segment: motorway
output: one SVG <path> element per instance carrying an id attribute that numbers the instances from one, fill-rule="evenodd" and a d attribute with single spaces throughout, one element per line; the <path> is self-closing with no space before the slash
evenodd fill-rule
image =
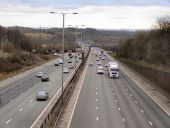
<path id="1" fill-rule="evenodd" d="M 88 66 L 85 77 L 80 94 L 71 119 L 68 127 L 71 128 L 170 128 L 170 117 L 153 101 L 135 84 L 131 78 L 130 79 L 122 69 L 120 65 L 120 75 L 119 79 L 109 78 L 106 69 L 104 74 L 97 74 L 97 64 L 95 55 L 91 55 L 90 60 L 95 65 L 91 66 Z M 109 60 L 106 56 L 106 60 L 102 60 L 103 67 Z"/>
<path id="2" fill-rule="evenodd" d="M 10 80 L 12 81 L 11 83 L 9 78 L 9 82 L 8 84 L 1 86 L 3 84 L 0 84 L 0 96 L 2 100 L 2 102 L 0 105 L 0 128 L 30 128 L 31 126 L 50 101 L 56 93 L 61 87 L 61 65 L 57 66 L 54 66 L 54 63 L 56 60 L 52 61 L 47 64 L 34 68 L 31 72 L 32 73 L 24 73 L 27 74 L 20 77 L 21 78 L 14 80 Z M 49 99 L 46 101 L 36 101 L 35 96 L 36 96 L 36 92 L 40 90 L 45 90 L 50 93 L 49 94 Z M 41 82 L 41 79 L 36 77 L 36 73 L 39 71 L 43 71 L 44 73 L 49 75 L 50 81 L 48 82 Z M 64 81 L 66 81 L 69 76 L 76 70 L 74 69 L 69 69 L 69 73 L 68 74 L 64 74 Z M 68 67 L 69 64 L 66 63 L 65 65 L 64 63 L 64 67 Z M 74 62 L 74 59 L 72 59 L 72 62 Z"/>

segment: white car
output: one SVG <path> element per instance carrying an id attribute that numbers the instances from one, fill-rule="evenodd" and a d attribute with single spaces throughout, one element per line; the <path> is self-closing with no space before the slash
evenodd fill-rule
<path id="1" fill-rule="evenodd" d="M 103 57 L 100 59 L 105 60 L 105 58 Z"/>
<path id="2" fill-rule="evenodd" d="M 36 76 L 38 77 L 42 77 L 43 76 L 43 72 L 38 72 Z"/>
<path id="3" fill-rule="evenodd" d="M 64 64 L 63 59 L 59 59 L 59 64 L 63 64 L 63 62 Z"/>
<path id="4" fill-rule="evenodd" d="M 103 67 L 101 66 L 99 67 L 98 68 L 97 73 L 99 74 L 103 74 L 104 72 Z"/>
<path id="5" fill-rule="evenodd" d="M 54 56 L 57 56 L 59 54 L 55 53 L 54 52 Z"/>
<path id="6" fill-rule="evenodd" d="M 69 73 L 69 70 L 66 68 L 64 68 L 63 71 L 63 73 Z"/>
<path id="7" fill-rule="evenodd" d="M 101 65 L 101 63 L 102 62 L 98 61 L 97 65 Z"/>

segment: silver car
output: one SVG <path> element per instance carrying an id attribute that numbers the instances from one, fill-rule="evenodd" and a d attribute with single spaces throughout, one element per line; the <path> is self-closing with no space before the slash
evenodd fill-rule
<path id="1" fill-rule="evenodd" d="M 43 72 L 39 72 L 35 75 L 38 77 L 42 77 L 43 76 Z"/>
<path id="2" fill-rule="evenodd" d="M 69 70 L 66 68 L 64 68 L 63 71 L 63 73 L 69 73 Z"/>
<path id="3" fill-rule="evenodd" d="M 45 91 L 38 91 L 36 95 L 36 100 L 47 100 L 49 98 L 49 94 Z"/>

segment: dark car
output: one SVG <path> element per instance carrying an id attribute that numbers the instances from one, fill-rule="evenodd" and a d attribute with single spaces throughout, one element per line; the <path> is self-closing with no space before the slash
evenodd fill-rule
<path id="1" fill-rule="evenodd" d="M 49 76 L 45 74 L 45 75 L 42 76 L 41 81 L 49 81 Z"/>
<path id="2" fill-rule="evenodd" d="M 59 66 L 59 62 L 55 62 L 54 66 Z"/>

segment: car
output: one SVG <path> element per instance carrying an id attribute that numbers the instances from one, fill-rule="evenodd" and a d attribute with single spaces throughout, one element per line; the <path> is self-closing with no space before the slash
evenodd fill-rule
<path id="1" fill-rule="evenodd" d="M 63 73 L 69 73 L 69 70 L 66 68 L 64 68 L 63 71 Z"/>
<path id="2" fill-rule="evenodd" d="M 68 59 L 68 63 L 72 63 L 72 60 L 70 59 Z"/>
<path id="3" fill-rule="evenodd" d="M 54 56 L 57 56 L 59 54 L 55 53 L 54 52 Z"/>
<path id="4" fill-rule="evenodd" d="M 44 74 L 41 79 L 41 81 L 49 81 L 49 76 L 46 74 Z"/>
<path id="5" fill-rule="evenodd" d="M 103 57 L 100 59 L 105 60 L 105 58 Z"/>
<path id="6" fill-rule="evenodd" d="M 100 74 L 104 74 L 104 71 L 102 66 L 100 66 L 99 68 L 98 66 L 97 73 Z"/>
<path id="7" fill-rule="evenodd" d="M 105 67 L 108 67 L 108 64 L 105 64 Z"/>
<path id="8" fill-rule="evenodd" d="M 99 58 L 97 58 L 96 61 L 99 61 Z"/>
<path id="9" fill-rule="evenodd" d="M 89 66 L 93 66 L 93 62 L 89 62 Z"/>
<path id="10" fill-rule="evenodd" d="M 55 62 L 54 66 L 59 66 L 59 62 Z"/>
<path id="11" fill-rule="evenodd" d="M 98 54 L 95 54 L 96 57 L 98 57 Z"/>
<path id="12" fill-rule="evenodd" d="M 36 76 L 38 77 L 42 77 L 43 76 L 43 72 L 38 72 Z"/>
<path id="13" fill-rule="evenodd" d="M 48 92 L 44 91 L 38 91 L 36 94 L 36 98 L 37 102 L 39 100 L 48 100 L 49 96 Z"/>
<path id="14" fill-rule="evenodd" d="M 101 65 L 101 61 L 98 61 L 97 65 Z"/>
<path id="15" fill-rule="evenodd" d="M 63 64 L 63 62 L 64 64 L 63 59 L 59 59 L 59 64 Z"/>
<path id="16" fill-rule="evenodd" d="M 73 69 L 75 67 L 72 65 L 73 64 L 69 65 L 69 69 Z"/>

